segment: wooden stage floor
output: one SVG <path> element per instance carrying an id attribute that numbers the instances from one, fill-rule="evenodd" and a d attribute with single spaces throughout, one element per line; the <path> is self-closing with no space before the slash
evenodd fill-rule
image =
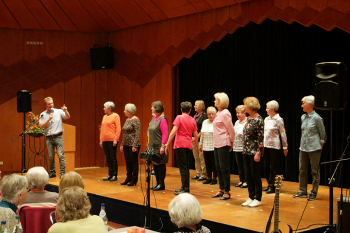
<path id="1" fill-rule="evenodd" d="M 233 186 L 239 182 L 238 175 L 231 175 L 231 199 L 225 201 L 210 197 L 218 191 L 218 185 L 210 185 L 194 180 L 190 180 L 190 191 L 200 202 L 203 213 L 203 219 L 214 221 L 262 232 L 272 210 L 275 195 L 263 193 L 262 202 L 262 206 L 254 208 L 244 207 L 241 205 L 248 197 L 248 190 L 245 188 L 237 188 Z M 329 188 L 321 185 L 316 200 L 308 202 L 306 198 L 302 198 L 296 199 L 291 196 L 298 191 L 298 183 L 284 181 L 280 194 L 280 221 L 289 224 L 295 231 L 305 207 L 305 212 L 298 229 L 302 229 L 314 224 L 318 224 L 325 225 L 329 223 Z M 107 174 L 107 168 L 81 168 L 74 170 L 83 176 L 86 191 L 91 193 L 143 205 L 146 192 L 145 169 L 141 164 L 141 176 L 136 186 L 123 186 L 119 184 L 126 179 L 126 172 L 125 167 L 119 167 L 118 178 L 117 182 L 101 181 Z M 166 189 L 162 191 L 151 192 L 151 207 L 160 209 L 167 210 L 169 202 L 175 197 L 174 191 L 180 188 L 180 176 L 178 168 L 171 167 L 167 167 L 167 175 L 165 181 Z M 336 212 L 336 203 L 335 199 L 340 197 L 340 188 L 334 188 L 333 213 L 333 221 L 335 224 L 337 219 Z M 58 177 L 50 179 L 50 184 L 58 185 L 59 181 Z M 195 171 L 190 169 L 191 177 L 195 175 Z M 263 187 L 266 187 L 266 180 L 263 178 Z M 155 185 L 155 177 L 152 176 L 152 181 Z M 311 226 L 310 229 L 320 226 Z M 311 185 L 307 188 L 311 191 Z"/>

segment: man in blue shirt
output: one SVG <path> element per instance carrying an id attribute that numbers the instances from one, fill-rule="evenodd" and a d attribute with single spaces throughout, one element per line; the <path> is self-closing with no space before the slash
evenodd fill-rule
<path id="1" fill-rule="evenodd" d="M 300 191 L 292 197 L 296 198 L 307 198 L 307 188 L 308 180 L 307 176 L 308 162 L 310 160 L 311 167 L 312 181 L 312 189 L 308 198 L 310 200 L 314 200 L 316 197 L 319 185 L 320 179 L 320 168 L 319 163 L 323 146 L 326 140 L 326 135 L 325 128 L 323 123 L 323 119 L 314 110 L 314 103 L 315 97 L 311 95 L 309 96 L 305 96 L 302 100 L 302 107 L 305 114 L 302 115 L 301 120 L 301 137 L 299 159 L 299 187 Z"/>

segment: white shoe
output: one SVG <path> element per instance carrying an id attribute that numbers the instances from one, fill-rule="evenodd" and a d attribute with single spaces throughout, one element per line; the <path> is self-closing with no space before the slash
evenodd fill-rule
<path id="1" fill-rule="evenodd" d="M 262 203 L 262 202 L 255 199 L 255 200 L 250 203 L 249 206 L 250 207 L 256 207 L 261 205 Z"/>
<path id="2" fill-rule="evenodd" d="M 253 200 L 249 198 L 250 199 L 245 200 L 247 201 L 243 203 L 242 206 L 249 206 L 253 201 Z"/>

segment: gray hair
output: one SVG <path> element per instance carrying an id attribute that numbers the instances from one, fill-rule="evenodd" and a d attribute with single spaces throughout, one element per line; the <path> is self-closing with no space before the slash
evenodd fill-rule
<path id="1" fill-rule="evenodd" d="M 137 110 L 136 106 L 132 103 L 129 103 L 125 105 L 125 111 L 128 111 L 131 115 L 135 115 L 135 114 Z"/>
<path id="2" fill-rule="evenodd" d="M 178 226 L 181 227 L 185 227 L 197 224 L 202 220 L 202 211 L 200 207 L 200 205 L 197 199 L 192 195 L 188 193 L 184 193 L 179 195 L 172 200 L 169 205 L 169 214 L 172 222 Z"/>
<path id="3" fill-rule="evenodd" d="M 115 108 L 115 104 L 113 102 L 109 101 L 105 103 L 104 106 L 104 107 L 108 109 L 109 107 L 113 112 Z"/>
<path id="4" fill-rule="evenodd" d="M 152 103 L 152 107 L 153 107 L 155 112 L 159 113 L 163 113 L 164 111 L 164 106 L 162 102 L 160 101 L 156 101 Z"/>
<path id="5" fill-rule="evenodd" d="M 29 188 L 34 189 L 44 189 L 45 185 L 49 183 L 49 176 L 47 171 L 42 167 L 38 166 L 39 167 L 34 167 L 29 169 L 25 177 L 27 178 Z"/>
<path id="6" fill-rule="evenodd" d="M 266 106 L 270 109 L 274 109 L 275 112 L 278 112 L 279 106 L 278 102 L 274 100 L 267 102 Z"/>
<path id="7" fill-rule="evenodd" d="M 16 204 L 18 200 L 18 195 L 27 191 L 28 190 L 26 190 L 28 186 L 27 179 L 23 176 L 22 176 L 15 174 L 9 174 L 11 175 L 4 176 L 1 181 L 0 184 L 0 189 L 2 196 L 3 200 L 11 203 Z"/>
<path id="8" fill-rule="evenodd" d="M 304 102 L 308 104 L 312 104 L 311 105 L 313 108 L 314 106 L 315 97 L 312 95 L 308 95 L 310 96 L 306 96 L 302 98 L 302 102 Z"/>

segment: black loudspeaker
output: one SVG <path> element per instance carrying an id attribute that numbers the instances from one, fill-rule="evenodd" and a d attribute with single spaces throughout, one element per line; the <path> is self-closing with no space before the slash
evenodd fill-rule
<path id="1" fill-rule="evenodd" d="M 32 93 L 26 90 L 22 90 L 17 92 L 17 112 L 19 113 L 24 112 L 22 113 L 30 112 L 32 110 L 31 103 L 31 95 Z"/>
<path id="2" fill-rule="evenodd" d="M 90 49 L 91 61 L 91 65 L 93 70 L 106 69 L 111 69 L 114 67 L 113 56 L 113 48 L 111 47 L 105 47 L 101 48 L 92 48 Z"/>
<path id="3" fill-rule="evenodd" d="M 345 64 L 341 62 L 325 62 L 321 63 L 317 63 L 315 67 L 315 85 L 314 89 L 315 103 L 315 108 L 325 110 L 335 110 L 344 109 L 348 101 L 348 93 L 347 95 L 348 87 L 348 79 L 347 70 Z"/>

